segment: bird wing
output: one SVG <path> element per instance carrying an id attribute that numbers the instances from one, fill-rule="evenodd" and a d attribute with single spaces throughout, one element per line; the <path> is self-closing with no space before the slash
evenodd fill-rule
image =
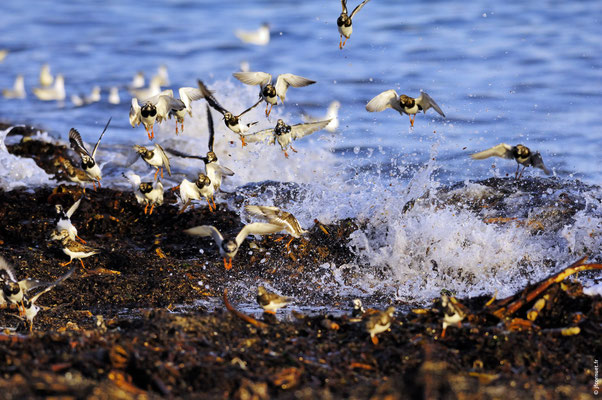
<path id="1" fill-rule="evenodd" d="M 357 6 L 352 12 L 350 16 L 351 19 L 361 10 L 366 3 L 370 1 L 371 0 L 365 0 Z"/>
<path id="2" fill-rule="evenodd" d="M 243 83 L 249 85 L 259 85 L 263 86 L 269 84 L 273 78 L 270 74 L 263 72 L 237 72 L 232 74 L 234 77 Z"/>
<path id="3" fill-rule="evenodd" d="M 69 132 L 69 139 L 71 146 L 80 156 L 83 154 L 89 156 L 90 156 L 83 143 L 81 136 L 78 131 L 74 128 L 71 128 Z"/>
<path id="4" fill-rule="evenodd" d="M 8 276 L 11 281 L 16 282 L 15 274 L 13 269 L 11 265 L 4 258 L 0 256 L 0 270 L 4 270 Z M 0 278 L 1 280 L 1 275 Z"/>
<path id="5" fill-rule="evenodd" d="M 83 194 L 82 197 L 75 202 L 69 209 L 66 214 L 70 219 L 74 213 L 78 208 L 80 204 L 83 197 Z"/>
<path id="6" fill-rule="evenodd" d="M 208 147 L 209 151 L 213 152 L 214 144 L 215 133 L 214 124 L 211 112 L 209 105 L 208 104 L 206 108 L 207 110 L 207 120 L 209 131 Z"/>
<path id="7" fill-rule="evenodd" d="M 92 154 L 92 158 L 94 158 L 98 147 L 102 138 L 106 131 L 112 119 L 112 117 L 110 117 L 101 134 L 93 150 Z"/>
<path id="8" fill-rule="evenodd" d="M 274 233 L 278 232 L 283 230 L 283 227 L 279 225 L 268 223 L 252 223 L 244 226 L 238 234 L 235 240 L 239 247 L 248 235 L 262 235 Z"/>
<path id="9" fill-rule="evenodd" d="M 150 103 L 156 106 L 161 96 L 168 96 L 173 98 L 173 90 L 169 89 L 161 92 L 157 94 L 142 101 L 144 104 L 149 103 Z"/>
<path id="10" fill-rule="evenodd" d="M 307 123 L 298 124 L 291 126 L 291 135 L 294 140 L 298 139 L 320 130 L 324 128 L 329 124 L 331 120 L 322 121 Z"/>
<path id="11" fill-rule="evenodd" d="M 165 152 L 161 146 L 157 143 L 155 145 L 155 151 L 159 151 L 158 152 L 161 158 L 163 164 L 169 175 L 170 176 L 171 176 L 170 163 L 168 158 Z"/>
<path id="12" fill-rule="evenodd" d="M 225 113 L 229 111 L 220 105 L 213 95 L 213 92 L 208 89 L 201 80 L 197 80 L 197 83 L 200 91 L 202 95 L 205 99 L 209 105 L 215 109 L 223 115 Z"/>
<path id="13" fill-rule="evenodd" d="M 256 103 L 239 114 L 237 117 L 240 117 L 257 106 L 258 105 L 264 100 L 260 98 Z"/>
<path id="14" fill-rule="evenodd" d="M 36 300 L 43 294 L 49 291 L 70 277 L 78 267 L 77 265 L 73 267 L 72 267 L 69 271 L 50 284 L 42 291 L 38 293 L 33 297 L 30 299 L 31 303 L 35 303 Z"/>
<path id="15" fill-rule="evenodd" d="M 282 74 L 278 76 L 275 87 L 277 96 L 284 102 L 287 90 L 289 86 L 298 87 L 302 87 L 310 85 L 317 82 L 303 77 L 288 73 L 286 74 Z"/>
<path id="16" fill-rule="evenodd" d="M 397 93 L 394 89 L 390 89 L 379 94 L 372 99 L 370 101 L 365 107 L 367 111 L 372 112 L 379 112 L 384 110 L 387 108 L 392 108 L 400 112 L 404 112 L 403 111 L 399 102 L 399 97 Z"/>
<path id="17" fill-rule="evenodd" d="M 347 13 L 348 11 L 346 5 L 347 1 L 345 0 L 341 0 L 342 8 L 342 13 L 348 14 Z"/>
<path id="18" fill-rule="evenodd" d="M 274 133 L 274 129 L 266 129 L 261 131 L 250 134 L 245 135 L 241 135 L 244 137 L 245 141 L 250 143 L 253 142 L 261 142 L 271 137 L 273 137 Z"/>
<path id="19" fill-rule="evenodd" d="M 211 236 L 220 248 L 223 240 L 223 237 L 219 231 L 213 226 L 209 225 L 202 225 L 198 226 L 184 230 L 184 234 L 185 233 L 192 235 L 200 236 L 202 237 Z"/>
<path id="20" fill-rule="evenodd" d="M 134 127 L 138 126 L 141 122 L 141 108 L 139 104 L 137 98 L 133 97 L 131 101 L 131 106 L 129 114 L 129 118 L 131 126 Z"/>
<path id="21" fill-rule="evenodd" d="M 185 109 L 185 105 L 183 101 L 174 98 L 171 96 L 163 95 L 158 97 L 159 98 L 156 104 L 157 113 L 157 117 L 163 119 L 167 119 L 168 115 L 172 110 L 176 111 L 180 111 Z"/>
<path id="22" fill-rule="evenodd" d="M 266 219 L 271 223 L 282 225 L 287 225 L 289 222 L 286 220 L 291 217 L 294 218 L 291 214 L 276 207 L 272 206 L 265 206 L 247 205 L 245 208 L 246 211 L 253 215 Z"/>
<path id="23" fill-rule="evenodd" d="M 20 281 L 19 280 L 18 284 L 22 291 L 26 293 L 30 290 L 34 288 L 48 284 L 48 283 L 44 282 L 34 279 L 25 279 Z"/>
<path id="24" fill-rule="evenodd" d="M 513 159 L 512 146 L 504 143 L 495 146 L 491 148 L 471 155 L 471 158 L 476 159 L 484 159 L 495 156 L 496 157 L 500 157 L 509 159 Z"/>
<path id="25" fill-rule="evenodd" d="M 531 162 L 533 167 L 536 168 L 542 169 L 546 175 L 551 175 L 551 170 L 547 169 L 543 162 L 543 160 L 540 153 L 538 152 L 537 152 L 531 156 Z"/>
<path id="26" fill-rule="evenodd" d="M 136 174 L 132 171 L 128 171 L 127 173 L 123 173 L 122 175 L 131 182 L 132 185 L 135 191 L 137 189 L 141 183 L 141 177 Z"/>
<path id="27" fill-rule="evenodd" d="M 178 157 L 187 158 L 191 158 L 203 160 L 205 162 L 207 162 L 207 158 L 203 156 L 199 156 L 187 154 L 171 148 L 168 148 L 167 151 L 172 154 Z"/>
<path id="28" fill-rule="evenodd" d="M 421 95 L 416 99 L 416 103 L 422 107 L 424 113 L 431 107 L 437 111 L 441 116 L 445 117 L 445 115 L 441 109 L 437 104 L 427 93 L 421 91 Z"/>
<path id="29" fill-rule="evenodd" d="M 232 176 L 236 174 L 230 169 L 226 167 L 217 164 L 213 166 L 224 176 Z"/>
<path id="30" fill-rule="evenodd" d="M 181 87 L 178 92 L 179 92 L 179 96 L 182 101 L 186 98 L 188 99 L 188 103 L 202 99 L 204 97 L 201 91 L 199 88 L 189 87 Z"/>

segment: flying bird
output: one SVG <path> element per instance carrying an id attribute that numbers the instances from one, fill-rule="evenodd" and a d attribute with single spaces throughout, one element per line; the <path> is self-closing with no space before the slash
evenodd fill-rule
<path id="1" fill-rule="evenodd" d="M 173 116 L 176 120 L 176 134 L 178 134 L 178 121 L 181 125 L 181 131 L 184 132 L 184 118 L 186 114 L 192 117 L 192 113 L 191 102 L 194 101 L 199 100 L 203 98 L 201 91 L 197 88 L 189 87 L 183 87 L 179 89 L 179 99 L 175 99 L 176 106 L 174 106 L 170 112 L 169 117 Z M 181 102 L 181 104 L 177 102 Z M 182 109 L 182 105 L 184 106 Z"/>
<path id="2" fill-rule="evenodd" d="M 151 141 L 154 137 L 154 125 L 156 120 L 159 124 L 164 120 L 168 119 L 171 112 L 178 112 L 185 108 L 184 102 L 173 98 L 173 90 L 166 90 L 158 94 L 143 101 L 140 107 L 137 98 L 132 98 L 129 116 L 130 123 L 132 127 L 136 127 L 142 122 Z"/>
<path id="3" fill-rule="evenodd" d="M 60 232 L 61 231 L 66 230 L 69 234 L 70 239 L 73 240 L 79 239 L 82 243 L 87 243 L 77 235 L 78 231 L 72 223 L 70 219 L 75 212 L 79 207 L 79 206 L 83 197 L 82 195 L 66 212 L 61 204 L 55 204 L 56 218 L 56 230 Z"/>
<path id="4" fill-rule="evenodd" d="M 491 148 L 471 155 L 472 159 L 483 159 L 495 156 L 508 159 L 514 159 L 517 163 L 517 169 L 514 178 L 519 180 L 527 166 L 532 166 L 543 170 L 545 174 L 550 175 L 551 171 L 547 169 L 539 152 L 534 153 L 526 146 L 520 144 L 513 146 L 503 143 L 498 145 Z M 523 169 L 519 172 L 520 165 L 523 165 Z"/>
<path id="5" fill-rule="evenodd" d="M 468 309 L 463 305 L 456 300 L 453 296 L 449 296 L 445 294 L 441 294 L 441 306 L 443 313 L 443 317 L 441 338 L 445 337 L 447 327 L 452 326 L 461 327 L 461 323 L 468 313 Z"/>
<path id="6" fill-rule="evenodd" d="M 349 39 L 353 31 L 352 22 L 353 17 L 358 13 L 369 0 L 365 0 L 361 3 L 352 11 L 351 15 L 348 15 L 347 4 L 347 0 L 341 0 L 342 7 L 342 11 L 340 15 L 337 20 L 337 24 L 338 30 L 340 34 L 340 42 L 339 46 L 342 51 L 347 39 Z M 345 36 L 345 41 L 342 40 L 343 36 Z"/>
<path id="7" fill-rule="evenodd" d="M 376 335 L 383 332 L 389 330 L 394 316 L 395 311 L 395 307 L 390 306 L 384 311 L 380 311 L 374 314 L 367 316 L 365 322 L 365 326 L 366 330 L 370 335 L 373 344 L 378 344 L 378 339 Z"/>
<path id="8" fill-rule="evenodd" d="M 145 204 L 144 214 L 152 214 L 155 205 L 162 205 L 164 200 L 164 188 L 161 181 L 154 182 L 142 182 L 140 176 L 130 171 L 122 175 L 129 180 L 132 185 L 138 204 Z M 150 212 L 148 212 L 148 206 L 151 205 Z"/>
<path id="9" fill-rule="evenodd" d="M 135 145 L 133 147 L 136 152 L 140 157 L 143 160 L 150 166 L 156 168 L 154 179 L 157 180 L 158 173 L 161 172 L 161 178 L 163 178 L 163 169 L 166 169 L 169 175 L 171 176 L 170 162 L 164 150 L 159 144 L 155 144 L 154 148 L 147 148 L 143 146 Z"/>
<path id="10" fill-rule="evenodd" d="M 83 143 L 81 136 L 77 130 L 73 128 L 70 129 L 69 136 L 71 147 L 80 155 L 82 162 L 82 168 L 86 174 L 91 180 L 95 189 L 97 183 L 100 188 L 100 180 L 102 179 L 100 167 L 98 165 L 95 159 L 96 153 L 101 140 L 111 121 L 110 117 L 102 132 L 93 150 L 92 155 L 88 152 Z"/>
<path id="11" fill-rule="evenodd" d="M 268 23 L 263 23 L 257 30 L 251 31 L 246 31 L 238 29 L 235 32 L 235 34 L 242 42 L 247 43 L 260 46 L 264 46 L 268 44 L 270 40 L 270 28 Z"/>
<path id="12" fill-rule="evenodd" d="M 426 92 L 421 92 L 420 96 L 416 98 L 413 98 L 406 95 L 399 96 L 395 90 L 391 89 L 381 93 L 372 99 L 366 106 L 366 110 L 370 112 L 379 112 L 391 107 L 402 115 L 405 114 L 409 115 L 411 126 L 413 127 L 416 114 L 421 110 L 424 114 L 431 107 L 445 119 L 445 115 L 441 109 L 433 99 Z"/>
<path id="13" fill-rule="evenodd" d="M 26 293 L 33 288 L 43 285 L 45 283 L 32 279 L 17 280 L 13 267 L 2 257 L 0 257 L 0 306 L 15 304 L 19 307 L 20 315 L 24 315 L 25 311 L 23 300 Z"/>
<path id="14" fill-rule="evenodd" d="M 264 72 L 237 72 L 232 75 L 244 84 L 251 85 L 260 85 L 260 92 L 259 96 L 266 102 L 266 117 L 270 114 L 272 107 L 277 104 L 277 98 L 279 98 L 283 104 L 289 86 L 298 87 L 304 87 L 316 83 L 315 81 L 299 76 L 288 73 L 279 75 L 276 81 L 276 86 L 272 85 L 272 75 Z M 270 108 L 268 112 L 268 104 Z"/>
<path id="15" fill-rule="evenodd" d="M 297 219 L 290 213 L 282 210 L 277 207 L 267 206 L 248 205 L 244 207 L 247 212 L 255 216 L 262 218 L 272 224 L 281 225 L 284 230 L 290 234 L 291 238 L 287 244 L 285 249 L 289 250 L 289 246 L 295 238 L 299 238 L 304 234 L 308 232 L 301 227 Z M 285 237 L 278 239 L 281 240 Z"/>
<path id="16" fill-rule="evenodd" d="M 19 74 L 16 78 L 13 85 L 12 89 L 3 89 L 2 92 L 4 98 L 11 99 L 22 99 L 26 97 L 26 94 L 23 75 Z"/>

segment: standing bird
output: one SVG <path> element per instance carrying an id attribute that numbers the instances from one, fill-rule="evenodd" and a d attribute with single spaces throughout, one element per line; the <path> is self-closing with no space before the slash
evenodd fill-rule
<path id="1" fill-rule="evenodd" d="M 12 267 L 3 257 L 0 257 L 0 306 L 15 304 L 19 307 L 20 315 L 24 315 L 25 310 L 23 300 L 26 293 L 33 288 L 43 285 L 43 283 L 37 280 L 31 279 L 25 279 L 17 281 L 16 276 Z"/>
<path id="2" fill-rule="evenodd" d="M 171 177 L 170 163 L 168 158 L 162 147 L 158 144 L 155 144 L 154 148 L 148 149 L 142 146 L 136 145 L 132 146 L 136 152 L 146 163 L 152 167 L 156 168 L 154 179 L 156 180 L 160 169 L 161 174 L 161 178 L 163 178 L 163 169 L 165 168 Z"/>
<path id="3" fill-rule="evenodd" d="M 167 66 L 163 64 L 161 64 L 157 69 L 157 74 L 153 76 L 154 79 L 155 77 L 160 85 L 161 86 L 169 86 L 170 82 L 168 73 Z"/>
<path id="4" fill-rule="evenodd" d="M 394 316 L 395 311 L 395 307 L 390 306 L 384 311 L 380 311 L 374 314 L 368 316 L 365 322 L 365 326 L 366 330 L 370 335 L 373 344 L 378 344 L 378 339 L 376 335 L 383 332 L 387 331 L 390 327 Z"/>
<path id="5" fill-rule="evenodd" d="M 71 100 L 75 107 L 79 107 L 101 101 L 101 90 L 100 86 L 94 86 L 90 94 L 88 95 L 75 95 L 75 94 L 71 96 Z"/>
<path id="6" fill-rule="evenodd" d="M 461 327 L 461 321 L 465 318 L 468 313 L 467 308 L 456 300 L 453 296 L 449 296 L 445 294 L 441 294 L 441 305 L 443 313 L 443 317 L 441 338 L 443 339 L 445 336 L 447 327 L 452 326 Z"/>
<path id="7" fill-rule="evenodd" d="M 292 125 L 287 125 L 282 119 L 278 119 L 275 128 L 263 130 L 252 134 L 245 135 L 246 141 L 249 142 L 261 142 L 270 139 L 268 143 L 273 145 L 277 141 L 284 152 L 285 157 L 288 158 L 287 148 L 290 147 L 294 152 L 298 152 L 292 146 L 291 141 L 302 138 L 310 134 L 325 128 L 330 122 L 330 120 Z"/>
<path id="8" fill-rule="evenodd" d="M 234 239 L 229 238 L 225 239 L 219 231 L 213 226 L 207 225 L 203 225 L 184 230 L 185 233 L 204 237 L 211 236 L 214 240 L 219 249 L 220 254 L 223 258 L 225 269 L 228 270 L 232 268 L 232 259 L 237 253 L 241 245 L 248 235 L 262 235 L 275 233 L 282 230 L 282 226 L 268 223 L 252 223 L 244 226 Z"/>
<path id="9" fill-rule="evenodd" d="M 266 101 L 266 117 L 270 114 L 272 107 L 277 104 L 277 98 L 279 98 L 283 104 L 289 86 L 298 87 L 304 87 L 316 83 L 315 81 L 288 73 L 279 75 L 276 81 L 276 86 L 272 85 L 272 75 L 264 72 L 237 72 L 232 75 L 244 84 L 251 85 L 260 85 L 260 98 Z M 270 108 L 268 112 L 268 104 Z"/>
<path id="10" fill-rule="evenodd" d="M 70 129 L 69 138 L 71 146 L 80 156 L 82 160 L 82 168 L 86 174 L 92 181 L 94 187 L 96 190 L 96 182 L 100 188 L 100 180 L 102 179 L 100 167 L 98 165 L 95 159 L 96 152 L 101 140 L 109 125 L 112 118 L 109 119 L 102 132 L 95 146 L 91 155 L 84 146 L 81 136 L 77 130 L 73 128 Z"/>
<path id="11" fill-rule="evenodd" d="M 138 71 L 132 79 L 131 83 L 128 87 L 128 89 L 132 90 L 133 89 L 139 89 L 144 87 L 145 83 L 145 77 L 143 72 L 142 71 Z"/>
<path id="12" fill-rule="evenodd" d="M 353 31 L 352 22 L 353 17 L 358 13 L 369 0 L 365 0 L 356 7 L 352 12 L 349 17 L 346 2 L 347 4 L 347 0 L 341 0 L 342 7 L 342 11 L 340 15 L 337 20 L 338 30 L 340 34 L 340 42 L 339 46 L 342 51 L 347 39 L 349 39 Z M 345 42 L 341 37 L 345 36 Z"/>
<path id="13" fill-rule="evenodd" d="M 283 229 L 287 231 L 291 237 L 286 246 L 287 251 L 289 251 L 289 247 L 293 240 L 308 232 L 301 227 L 297 219 L 290 213 L 282 210 L 277 207 L 266 206 L 246 205 L 245 210 L 251 214 L 267 220 L 271 224 L 281 225 Z M 283 237 L 276 240 L 278 241 L 283 240 Z"/>
<path id="14" fill-rule="evenodd" d="M 119 91 L 118 87 L 114 86 L 110 88 L 110 90 L 108 98 L 108 102 L 115 105 L 120 104 L 120 100 Z"/>
<path id="15" fill-rule="evenodd" d="M 391 108 L 397 111 L 402 115 L 404 113 L 409 115 L 411 126 L 413 127 L 416 114 L 420 111 L 426 112 L 431 107 L 445 119 L 445 115 L 441 109 L 433 99 L 426 92 L 421 92 L 421 95 L 417 98 L 413 98 L 406 95 L 399 96 L 395 90 L 391 89 L 381 93 L 372 99 L 366 106 L 366 110 L 370 112 L 379 112 L 384 110 L 387 108 Z"/>
<path id="16" fill-rule="evenodd" d="M 263 23 L 257 30 L 253 31 L 245 31 L 238 29 L 235 32 L 235 34 L 242 42 L 260 46 L 264 46 L 268 44 L 270 40 L 270 27 L 268 23 Z"/>
<path id="17" fill-rule="evenodd" d="M 476 159 L 484 159 L 494 156 L 509 159 L 514 159 L 517 163 L 517 169 L 515 175 L 515 179 L 519 179 L 527 166 L 532 166 L 543 170 L 545 174 L 550 175 L 551 171 L 547 169 L 543 162 L 540 152 L 532 153 L 529 148 L 520 144 L 513 146 L 503 143 L 498 145 L 491 148 L 471 155 L 471 158 Z M 520 165 L 523 165 L 523 170 L 519 172 Z"/>
<path id="18" fill-rule="evenodd" d="M 181 131 L 184 132 L 184 118 L 186 114 L 192 117 L 192 113 L 191 102 L 194 101 L 199 100 L 203 98 L 201 91 L 197 88 L 189 87 L 183 87 L 179 89 L 179 99 L 175 99 L 175 103 L 179 106 L 172 108 L 169 115 L 171 118 L 172 114 L 176 120 L 176 134 L 178 134 L 178 121 L 181 125 Z M 182 104 L 177 103 L 179 100 Z M 185 106 L 182 108 L 181 106 Z"/>
<path id="19" fill-rule="evenodd" d="M 61 241 L 62 247 L 63 252 L 71 258 L 68 262 L 62 263 L 59 265 L 64 266 L 68 265 L 75 259 L 79 259 L 82 266 L 85 270 L 85 266 L 83 262 L 83 258 L 87 258 L 93 255 L 99 254 L 100 250 L 88 246 L 77 242 L 70 239 L 69 234 L 66 230 L 61 231 L 54 231 L 51 236 L 51 240 L 56 240 Z"/>
<path id="20" fill-rule="evenodd" d="M 49 87 L 53 84 L 54 78 L 51 73 L 49 64 L 45 63 L 46 64 L 43 64 L 40 70 L 39 77 L 39 82 L 42 87 Z"/>
<path id="21" fill-rule="evenodd" d="M 94 181 L 81 169 L 75 167 L 69 160 L 62 157 L 59 157 L 55 163 L 55 165 L 60 167 L 65 173 L 70 181 L 81 185 L 84 194 L 85 192 L 85 183 L 94 183 Z"/>
<path id="22" fill-rule="evenodd" d="M 12 89 L 3 89 L 2 92 L 4 98 L 11 99 L 22 99 L 26 97 L 26 95 L 23 75 L 19 74 L 16 78 Z"/>
<path id="23" fill-rule="evenodd" d="M 136 88 L 130 87 L 129 92 L 135 97 L 140 100 L 144 100 L 157 95 L 161 93 L 161 78 L 155 75 L 151 80 L 148 87 L 142 87 Z"/>
<path id="24" fill-rule="evenodd" d="M 34 94 L 39 100 L 46 101 L 55 101 L 53 100 L 63 101 L 66 96 L 63 75 L 58 74 L 53 86 L 49 87 L 42 87 L 33 89 Z"/>
<path id="25" fill-rule="evenodd" d="M 154 125 L 156 120 L 159 124 L 164 120 L 168 119 L 170 113 L 180 111 L 185 108 L 184 102 L 173 98 L 173 90 L 165 90 L 159 94 L 147 99 L 142 102 L 142 106 L 139 105 L 136 98 L 132 98 L 129 116 L 130 123 L 132 127 L 136 127 L 142 122 L 151 141 L 154 137 Z"/>
<path id="26" fill-rule="evenodd" d="M 32 297 L 25 296 L 24 301 L 24 307 L 25 309 L 24 314 L 26 318 L 29 323 L 29 329 L 31 333 L 33 330 L 33 321 L 40 309 L 35 303 L 40 296 L 45 293 L 51 290 L 70 277 L 75 271 L 76 267 L 72 267 L 69 271 L 47 286 L 41 291 Z"/>
<path id="27" fill-rule="evenodd" d="M 267 291 L 264 286 L 258 286 L 257 291 L 257 296 L 256 298 L 258 303 L 264 310 L 264 312 L 275 315 L 278 309 L 285 307 L 290 302 L 290 298 L 283 296 L 277 294 L 272 292 Z"/>
<path id="28" fill-rule="evenodd" d="M 262 99 L 260 99 L 253 105 L 237 115 L 235 115 L 221 106 L 218 101 L 214 98 L 213 94 L 204 84 L 201 80 L 196 81 L 203 96 L 209 105 L 222 114 L 226 127 L 230 129 L 233 132 L 238 134 L 244 148 L 246 145 L 243 134 L 248 131 L 251 126 L 257 124 L 257 121 L 246 124 L 240 124 L 240 117 L 254 108 L 261 103 Z"/>
<path id="29" fill-rule="evenodd" d="M 87 243 L 77 235 L 77 230 L 72 223 L 70 219 L 79 206 L 83 197 L 81 197 L 65 212 L 63 207 L 60 203 L 55 205 L 56 217 L 56 230 L 59 232 L 65 230 L 69 233 L 69 239 L 74 240 L 79 239 L 83 244 Z"/>

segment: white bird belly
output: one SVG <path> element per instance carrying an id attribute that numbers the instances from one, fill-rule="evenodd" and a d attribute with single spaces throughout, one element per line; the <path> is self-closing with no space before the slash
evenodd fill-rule
<path id="1" fill-rule="evenodd" d="M 343 26 L 338 26 L 338 30 L 340 34 L 344 36 L 348 39 L 351 36 L 352 32 L 352 25 L 348 27 L 347 28 L 344 24 Z"/>
<path id="2" fill-rule="evenodd" d="M 87 176 L 96 181 L 102 180 L 101 171 L 98 165 L 99 164 L 96 164 L 91 168 L 90 168 L 85 171 L 87 175 Z"/>

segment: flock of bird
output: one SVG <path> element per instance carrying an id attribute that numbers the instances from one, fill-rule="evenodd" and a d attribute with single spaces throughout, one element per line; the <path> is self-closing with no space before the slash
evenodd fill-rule
<path id="1" fill-rule="evenodd" d="M 192 103 L 204 99 L 207 104 L 206 109 L 209 133 L 208 150 L 205 156 L 193 155 L 174 149 L 163 149 L 156 141 L 151 148 L 140 145 L 133 146 L 133 160 L 140 158 L 156 171 L 152 182 L 143 182 L 140 177 L 129 170 L 122 174 L 131 184 L 137 202 L 144 206 L 144 213 L 152 214 L 154 208 L 163 205 L 164 186 L 161 182 L 164 172 L 171 175 L 169 155 L 200 159 L 204 162 L 205 169 L 197 174 L 194 182 L 184 179 L 174 189 L 179 190 L 180 212 L 184 212 L 203 198 L 211 211 L 217 210 L 214 197 L 219 192 L 223 178 L 234 175 L 232 170 L 221 165 L 213 147 L 215 136 L 212 109 L 221 114 L 226 127 L 239 137 L 243 147 L 252 142 L 278 143 L 287 158 L 289 149 L 296 152 L 291 142 L 323 129 L 333 130 L 337 128 L 336 112 L 341 104 L 333 102 L 328 118 L 291 125 L 279 118 L 273 128 L 251 132 L 257 121 L 243 122 L 245 114 L 262 103 L 266 103 L 265 116 L 269 117 L 273 106 L 284 104 L 289 87 L 299 88 L 314 84 L 314 80 L 288 73 L 278 74 L 274 84 L 273 76 L 265 72 L 238 71 L 232 75 L 243 84 L 259 87 L 258 100 L 243 111 L 232 112 L 221 105 L 211 90 L 199 79 L 195 87 L 181 87 L 177 99 L 171 89 L 161 91 L 161 86 L 168 84 L 167 69 L 160 68 L 159 73 L 152 79 L 149 87 L 144 87 L 144 77 L 138 73 L 130 86 L 132 95 L 129 119 L 132 128 L 142 124 L 148 134 L 149 140 L 154 141 L 154 125 L 175 118 L 176 134 L 184 131 L 185 119 L 193 113 Z M 285 232 L 292 237 L 286 246 L 289 253 L 292 240 L 306 233 L 296 218 L 290 213 L 273 206 L 247 205 L 245 209 L 248 214 L 258 218 L 263 222 L 252 222 L 244 226 L 235 236 L 221 232 L 215 226 L 203 225 L 184 230 L 187 234 L 213 238 L 226 269 L 232 268 L 232 262 L 245 239 L 251 235 L 263 235 Z M 0 283 L 2 290 L 0 302 L 19 305 L 20 317 L 26 316 L 31 328 L 38 308 L 34 303 L 38 297 L 71 276 L 74 268 L 54 282 L 46 284 L 28 279 L 17 281 L 11 267 L 0 258 Z M 78 131 L 72 127 L 69 133 L 70 145 L 81 158 L 81 168 L 77 168 L 69 159 L 60 158 L 57 163 L 70 180 L 85 187 L 87 183 L 100 187 L 102 176 L 96 157 L 98 147 L 110 123 L 110 118 L 90 154 Z M 433 109 L 445 119 L 445 114 L 433 98 L 425 92 L 414 98 L 391 89 L 377 95 L 366 104 L 366 111 L 381 112 L 388 108 L 409 116 L 412 128 L 418 113 Z M 62 206 L 57 206 L 57 225 L 50 238 L 61 243 L 63 251 L 70 259 L 66 266 L 76 258 L 84 268 L 83 259 L 98 254 L 100 250 L 90 247 L 80 238 L 70 219 L 80 204 L 81 198 L 65 212 Z M 519 165 L 537 167 L 550 174 L 538 152 L 533 153 L 524 145 L 511 146 L 503 143 L 471 156 L 476 160 L 494 156 L 515 160 Z M 377 343 L 376 335 L 389 329 L 396 308 L 391 307 L 384 311 L 365 312 L 358 299 L 355 311 L 365 317 L 365 326 L 373 341 Z M 59 75 L 53 80 L 46 64 L 39 75 L 42 87 L 34 89 L 34 93 L 40 100 L 61 100 L 65 98 L 63 77 Z M 349 15 L 346 0 L 342 0 L 342 11 L 337 21 L 341 50 L 352 33 L 353 19 L 370 0 L 364 0 Z M 270 292 L 260 285 L 256 299 L 266 312 L 273 313 L 288 303 L 290 299 Z M 463 318 L 461 310 L 455 306 L 455 302 L 446 297 L 442 301 L 444 308 L 444 330 L 449 325 L 458 325 Z M 236 32 L 242 41 L 260 45 L 269 43 L 269 25 L 263 25 L 258 32 Z M 2 91 L 5 97 L 21 97 L 24 93 L 23 77 L 18 77 L 14 89 Z M 91 96 L 80 99 L 81 104 L 97 100 L 99 91 L 95 89 Z M 31 298 L 29 291 L 38 287 L 45 288 Z M 517 167 L 516 178 L 522 176 Z"/>

